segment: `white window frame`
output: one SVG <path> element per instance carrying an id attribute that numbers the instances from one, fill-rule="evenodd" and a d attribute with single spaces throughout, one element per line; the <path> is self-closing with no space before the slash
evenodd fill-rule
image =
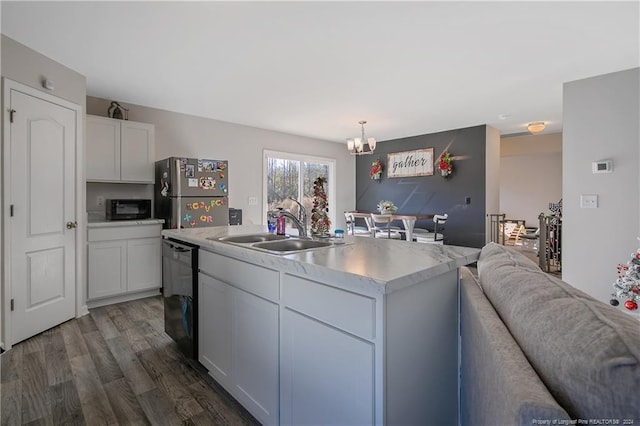
<path id="1" fill-rule="evenodd" d="M 328 180 L 326 189 L 328 193 L 329 212 L 328 213 L 330 221 L 331 219 L 332 228 L 336 228 L 336 193 L 337 189 L 336 180 L 336 160 L 333 158 L 313 156 L 305 154 L 267 150 L 263 150 L 263 155 L 263 205 L 262 224 L 266 226 L 266 221 L 268 205 L 268 187 L 267 189 L 268 180 L 266 175 L 268 168 L 268 158 L 275 158 L 303 162 L 307 162 L 327 165 L 329 170 Z M 299 184 L 299 189 L 298 200 L 302 199 L 303 184 Z M 311 220 L 309 216 L 309 225 L 311 224 Z M 300 173 L 300 178 L 303 176 Z"/>

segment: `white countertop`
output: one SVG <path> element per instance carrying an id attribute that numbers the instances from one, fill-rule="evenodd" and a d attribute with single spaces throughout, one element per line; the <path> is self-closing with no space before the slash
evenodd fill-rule
<path id="1" fill-rule="evenodd" d="M 376 239 L 369 237 L 344 236 L 346 244 L 285 255 L 272 254 L 209 239 L 233 235 L 267 233 L 267 226 L 257 225 L 232 226 L 166 230 L 161 231 L 163 236 L 199 245 L 203 249 L 225 255 L 273 269 L 335 282 L 343 282 L 347 278 L 351 285 L 363 286 L 384 293 L 388 293 L 420 282 L 477 261 L 481 249 L 465 247 L 416 243 L 397 240 Z"/>
<path id="2" fill-rule="evenodd" d="M 164 219 L 146 219 L 142 220 L 128 220 L 108 221 L 104 220 L 92 221 L 90 220 L 87 224 L 87 228 L 100 228 L 111 227 L 134 226 L 149 225 L 164 224 Z"/>

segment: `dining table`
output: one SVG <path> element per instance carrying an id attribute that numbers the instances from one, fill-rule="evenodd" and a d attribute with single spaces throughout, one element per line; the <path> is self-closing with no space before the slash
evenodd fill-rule
<path id="1" fill-rule="evenodd" d="M 413 232 L 416 221 L 426 219 L 433 219 L 434 214 L 409 214 L 394 213 L 390 214 L 384 214 L 384 216 L 388 216 L 393 220 L 400 220 L 403 222 L 404 230 L 406 237 L 406 241 L 411 242 L 413 241 Z M 367 227 L 370 228 L 371 212 L 355 212 L 351 212 L 354 218 L 363 218 L 367 223 Z M 375 238 L 375 233 L 372 231 L 371 236 Z M 375 214 L 380 214 L 376 212 Z"/>

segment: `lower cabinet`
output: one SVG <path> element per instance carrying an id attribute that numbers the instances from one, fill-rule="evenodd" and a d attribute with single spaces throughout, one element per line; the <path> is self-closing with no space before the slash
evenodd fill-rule
<path id="1" fill-rule="evenodd" d="M 144 291 L 159 289 L 162 284 L 161 280 L 162 268 L 161 225 L 154 226 L 149 225 L 138 227 L 133 226 L 123 227 L 88 229 L 88 293 L 86 298 L 90 301 L 110 297 L 123 296 Z"/>
<path id="2" fill-rule="evenodd" d="M 127 246 L 126 241 L 89 242 L 88 251 L 88 299 L 92 299 L 121 294 L 126 292 L 126 256 Z"/>
<path id="3" fill-rule="evenodd" d="M 454 269 L 387 293 L 355 274 L 332 275 L 321 269 L 309 271 L 286 259 L 270 258 L 264 262 L 270 267 L 200 249 L 199 254 L 199 317 L 200 361 L 217 381 L 263 424 L 302 425 L 387 425 L 458 424 L 458 328 L 457 289 L 458 271 Z"/>
<path id="4" fill-rule="evenodd" d="M 210 374 L 222 385 L 263 424 L 279 424 L 279 394 L 278 357 L 279 327 L 279 308 L 277 304 L 245 291 L 205 274 L 199 273 L 199 361 L 208 369 Z"/>
<path id="5" fill-rule="evenodd" d="M 232 383 L 230 378 L 232 354 L 231 348 L 232 294 L 233 287 L 204 274 L 199 273 L 198 294 L 199 305 L 198 314 L 199 334 L 198 339 L 199 353 L 198 357 L 199 361 L 219 383 L 228 388 Z"/>
<path id="6" fill-rule="evenodd" d="M 374 383 L 374 344 L 329 325 L 293 311 L 285 310 L 283 324 L 281 372 L 282 376 L 282 401 L 281 416 L 282 424 L 293 425 L 313 424 L 332 425 L 344 424 L 361 425 L 374 425 L 375 394 Z"/>

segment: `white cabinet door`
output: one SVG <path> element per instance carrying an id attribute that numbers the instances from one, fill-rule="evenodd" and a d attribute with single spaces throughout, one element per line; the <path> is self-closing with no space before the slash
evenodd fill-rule
<path id="1" fill-rule="evenodd" d="M 278 367 L 279 355 L 278 351 L 279 333 L 279 306 L 273 303 L 249 293 L 234 288 L 233 307 L 233 325 L 232 338 L 233 370 L 235 393 L 239 401 L 263 424 L 278 424 L 279 413 L 278 380 L 279 374 Z"/>
<path id="2" fill-rule="evenodd" d="M 88 244 L 88 299 L 91 299 L 120 294 L 126 291 L 126 241 L 108 241 L 104 242 L 93 242 Z"/>
<path id="3" fill-rule="evenodd" d="M 153 124 L 140 123 L 87 115 L 87 132 L 86 143 L 87 147 L 86 162 L 86 181 L 123 182 L 154 183 L 154 145 L 155 133 Z"/>
<path id="4" fill-rule="evenodd" d="M 120 123 L 115 120 L 103 117 L 87 116 L 86 121 L 87 130 L 86 141 L 86 179 L 97 181 L 119 181 L 121 173 L 121 163 L 120 159 L 121 155 L 121 142 Z"/>
<path id="5" fill-rule="evenodd" d="M 145 238 L 143 239 L 135 239 L 127 241 L 127 291 L 137 291 L 161 287 L 162 249 L 161 244 L 161 238 Z"/>
<path id="6" fill-rule="evenodd" d="M 374 388 L 374 344 L 353 335 L 288 309 L 284 311 L 281 362 L 281 390 L 282 394 L 281 423 L 293 425 L 310 424 L 335 425 L 353 424 L 364 425 L 374 424 L 375 395 Z"/>
<path id="7" fill-rule="evenodd" d="M 231 385 L 230 379 L 231 367 L 231 329 L 232 287 L 216 279 L 200 273 L 199 275 L 198 292 L 199 350 L 198 359 L 209 371 L 214 378 L 228 389 Z"/>
<path id="8" fill-rule="evenodd" d="M 120 177 L 122 181 L 154 183 L 154 126 L 149 124 L 121 121 L 121 173 Z"/>

